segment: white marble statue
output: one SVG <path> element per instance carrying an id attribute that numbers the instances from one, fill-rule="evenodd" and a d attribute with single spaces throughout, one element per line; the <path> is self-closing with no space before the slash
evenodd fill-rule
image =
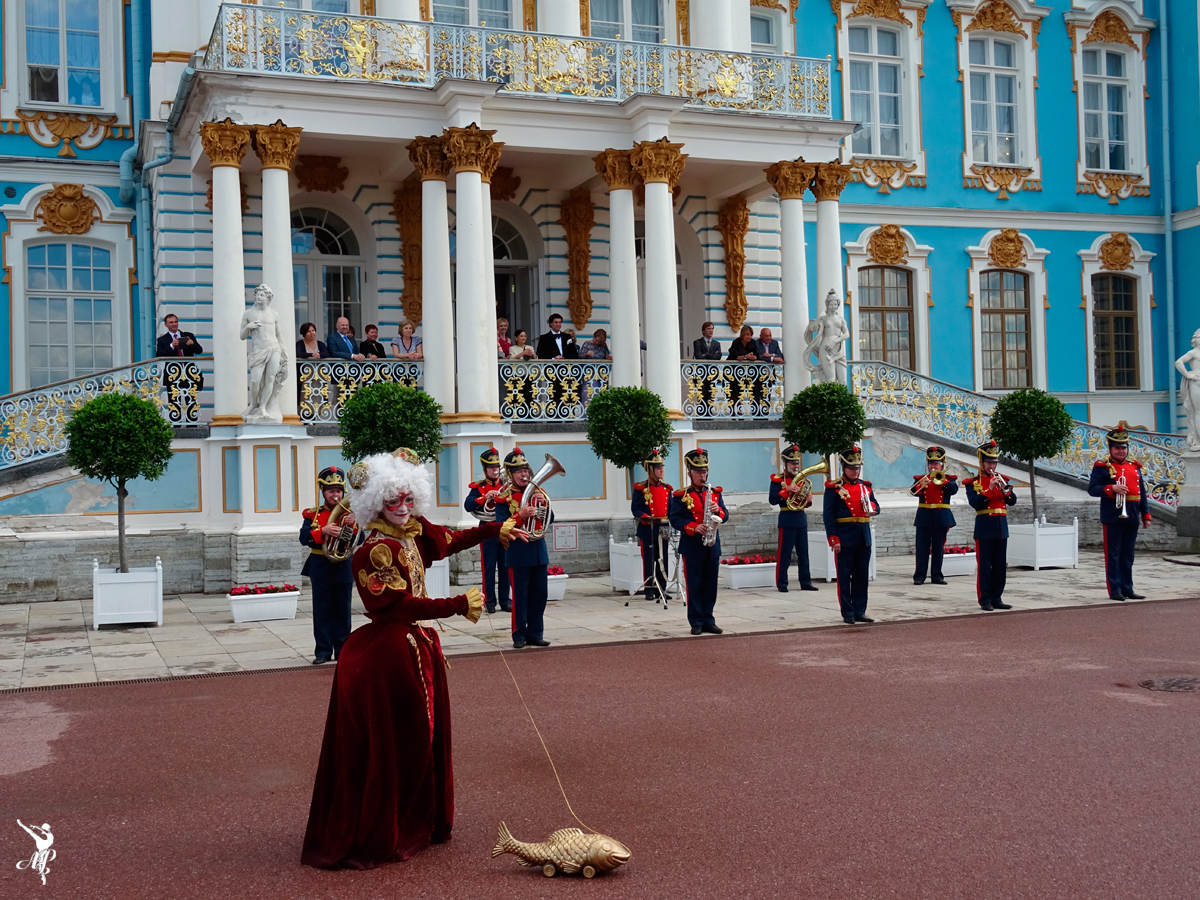
<path id="1" fill-rule="evenodd" d="M 246 309 L 241 321 L 240 337 L 250 341 L 247 353 L 249 369 L 249 402 L 243 417 L 247 424 L 280 424 L 283 420 L 278 408 L 279 394 L 287 378 L 288 357 L 278 314 L 270 306 L 273 296 L 272 289 L 261 283 L 254 291 L 254 305 Z"/>
<path id="2" fill-rule="evenodd" d="M 805 330 L 805 344 L 804 359 L 813 384 L 830 382 L 845 383 L 847 365 L 845 347 L 845 341 L 850 338 L 850 331 L 840 311 L 841 299 L 835 289 L 830 289 L 825 299 L 825 314 L 816 319 L 810 320 Z M 815 354 L 816 362 L 811 361 Z"/>
<path id="3" fill-rule="evenodd" d="M 1182 374 L 1181 384 L 1182 400 L 1187 419 L 1188 426 L 1186 440 L 1187 449 L 1195 451 L 1200 449 L 1200 329 L 1193 334 L 1191 341 L 1192 349 L 1175 361 L 1175 367 Z"/>

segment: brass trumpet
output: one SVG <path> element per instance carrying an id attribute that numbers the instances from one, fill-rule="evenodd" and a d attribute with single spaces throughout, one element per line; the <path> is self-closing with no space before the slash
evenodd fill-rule
<path id="1" fill-rule="evenodd" d="M 800 511 L 806 508 L 811 494 L 811 485 L 808 480 L 808 476 L 812 474 L 829 474 L 829 468 L 828 461 L 823 459 L 820 463 L 803 469 L 799 472 L 793 484 L 800 482 L 800 490 L 794 493 L 789 492 L 782 507 L 788 511 Z"/>
<path id="2" fill-rule="evenodd" d="M 939 469 L 927 473 L 910 489 L 910 493 L 915 496 L 919 496 L 927 484 L 932 484 L 939 487 L 943 485 L 948 481 L 948 477 L 943 470 Z"/>

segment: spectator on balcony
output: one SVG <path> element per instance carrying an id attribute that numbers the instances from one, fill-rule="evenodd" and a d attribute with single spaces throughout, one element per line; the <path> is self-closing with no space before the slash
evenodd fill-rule
<path id="1" fill-rule="evenodd" d="M 550 331 L 540 336 L 537 347 L 537 357 L 541 359 L 568 360 L 578 359 L 578 349 L 573 338 L 562 330 L 563 317 L 558 314 L 552 314 L 548 320 Z"/>
<path id="2" fill-rule="evenodd" d="M 604 328 L 595 330 L 592 340 L 584 342 L 579 349 L 579 358 L 593 360 L 612 360 L 612 355 L 606 342 L 607 334 Z"/>
<path id="3" fill-rule="evenodd" d="M 421 338 L 415 336 L 415 325 L 410 321 L 406 320 L 401 323 L 399 335 L 391 341 L 392 357 L 398 359 L 412 361 L 418 361 L 423 359 L 423 350 Z"/>
<path id="4" fill-rule="evenodd" d="M 756 343 L 753 337 L 753 329 L 745 324 L 740 331 L 739 338 L 731 343 L 727 359 L 729 361 L 756 361 L 758 357 L 758 351 Z"/>
<path id="5" fill-rule="evenodd" d="M 721 351 L 719 342 L 713 338 L 715 327 L 713 322 L 707 320 L 702 327 L 702 337 L 693 341 L 693 358 L 697 360 L 712 360 L 717 361 L 721 360 Z"/>
<path id="6" fill-rule="evenodd" d="M 761 329 L 759 338 L 756 344 L 756 351 L 760 361 L 779 364 L 785 362 L 779 342 L 774 340 L 770 329 L 765 327 Z"/>
<path id="7" fill-rule="evenodd" d="M 525 330 L 521 329 L 516 332 L 507 357 L 510 360 L 516 360 L 520 361 L 537 359 L 537 356 L 533 348 L 527 344 L 528 336 Z"/>
<path id="8" fill-rule="evenodd" d="M 173 314 L 167 314 L 163 321 L 167 331 L 164 335 L 158 337 L 156 343 L 156 357 L 190 357 L 203 354 L 203 349 L 193 333 L 180 330 L 177 316 Z"/>
<path id="9" fill-rule="evenodd" d="M 497 354 L 498 358 L 503 359 L 509 358 L 508 355 L 512 345 L 512 341 L 508 338 L 509 321 L 505 318 L 497 318 Z"/>
<path id="10" fill-rule="evenodd" d="M 315 324 L 307 321 L 300 328 L 301 339 L 296 342 L 296 359 L 328 359 L 331 355 L 327 345 L 317 339 Z"/>
<path id="11" fill-rule="evenodd" d="M 383 360 L 387 359 L 387 353 L 384 347 L 377 339 L 379 330 L 377 326 L 373 324 L 368 324 L 364 331 L 366 338 L 360 345 L 359 349 L 365 356 L 369 360 Z"/>
<path id="12" fill-rule="evenodd" d="M 330 336 L 326 343 L 333 357 L 343 359 L 361 361 L 365 359 L 352 335 L 349 320 L 345 317 L 340 317 L 335 321 L 336 332 Z"/>

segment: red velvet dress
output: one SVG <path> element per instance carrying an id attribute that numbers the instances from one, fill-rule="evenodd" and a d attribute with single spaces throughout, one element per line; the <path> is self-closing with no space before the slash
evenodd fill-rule
<path id="1" fill-rule="evenodd" d="M 499 535 L 501 523 L 490 523 L 454 533 L 417 517 L 404 530 L 378 520 L 352 559 L 354 578 L 371 622 L 351 633 L 339 654 L 301 860 L 312 867 L 364 869 L 407 859 L 430 844 L 448 841 L 453 823 L 453 783 L 450 710 L 444 660 L 436 628 L 419 625 L 419 620 L 467 613 L 469 605 L 466 595 L 440 599 L 426 597 L 423 571 L 431 563 Z"/>

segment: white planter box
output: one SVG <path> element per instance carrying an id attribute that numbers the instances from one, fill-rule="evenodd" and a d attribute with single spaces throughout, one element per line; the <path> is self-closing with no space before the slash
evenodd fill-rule
<path id="1" fill-rule="evenodd" d="M 942 567 L 942 576 L 947 577 L 975 575 L 977 570 L 977 560 L 975 552 L 965 554 L 947 554 L 943 556 Z"/>
<path id="2" fill-rule="evenodd" d="M 1040 520 L 1028 525 L 1010 525 L 1007 549 L 1007 565 L 1012 566 L 1029 566 L 1036 570 L 1047 567 L 1078 567 L 1078 519 L 1074 518 L 1071 525 L 1048 524 L 1043 515 Z"/>
<path id="3" fill-rule="evenodd" d="M 618 544 L 610 534 L 609 545 L 610 573 L 610 583 L 613 591 L 625 591 L 630 595 L 634 595 L 643 582 L 640 548 L 635 538 Z"/>
<path id="4" fill-rule="evenodd" d="M 450 584 L 449 559 L 443 559 L 434 562 L 425 570 L 425 583 L 427 595 L 431 598 L 447 598 L 463 591 L 456 591 L 452 592 Z M 507 573 L 502 573 L 500 577 L 506 577 Z"/>
<path id="5" fill-rule="evenodd" d="M 265 594 L 227 595 L 235 623 L 285 619 L 294 619 L 296 615 L 299 591 Z"/>
<path id="6" fill-rule="evenodd" d="M 563 574 L 559 575 L 547 575 L 548 588 L 547 597 L 548 601 L 560 601 L 564 598 L 569 574 Z"/>
<path id="7" fill-rule="evenodd" d="M 771 587 L 775 585 L 776 563 L 758 563 L 756 564 L 730 565 L 723 565 L 719 567 L 725 587 L 732 589 L 741 589 L 765 587 Z"/>
<path id="8" fill-rule="evenodd" d="M 154 567 L 132 567 L 128 573 L 121 573 L 114 570 L 101 570 L 95 558 L 93 562 L 93 626 L 95 631 L 102 625 L 132 623 L 153 623 L 161 627 L 163 621 L 162 602 L 162 570 L 161 559 L 157 557 Z"/>
<path id="9" fill-rule="evenodd" d="M 832 582 L 836 580 L 836 556 L 829 546 L 824 532 L 809 531 L 808 536 L 810 574 L 814 580 L 823 579 L 827 582 Z M 869 579 L 874 581 L 877 575 L 876 556 L 877 541 L 875 531 L 875 526 L 871 523 L 872 544 L 869 571 Z"/>

